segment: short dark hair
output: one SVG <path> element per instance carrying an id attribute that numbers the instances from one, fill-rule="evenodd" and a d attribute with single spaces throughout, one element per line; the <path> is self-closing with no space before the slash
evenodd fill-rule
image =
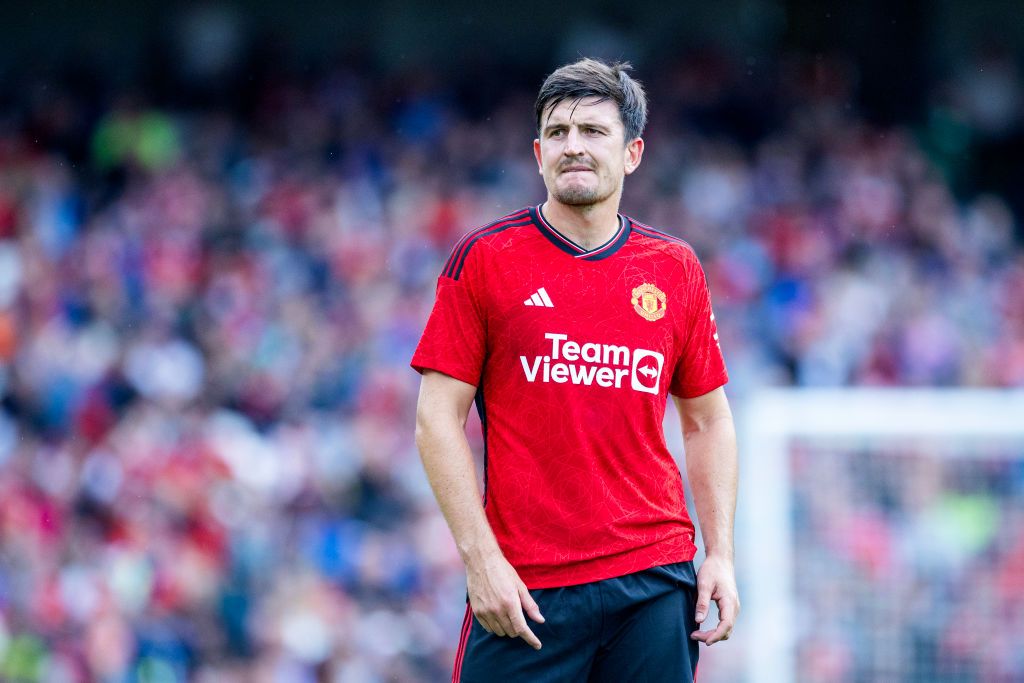
<path id="1" fill-rule="evenodd" d="M 539 134 L 543 113 L 566 99 L 574 101 L 587 97 L 597 97 L 603 100 L 612 99 L 618 106 L 624 129 L 626 142 L 642 135 L 647 119 L 647 100 L 642 84 L 628 75 L 632 67 L 629 62 L 617 62 L 610 64 L 595 59 L 585 58 L 576 62 L 562 66 L 548 76 L 541 87 L 535 105 L 537 130 Z"/>

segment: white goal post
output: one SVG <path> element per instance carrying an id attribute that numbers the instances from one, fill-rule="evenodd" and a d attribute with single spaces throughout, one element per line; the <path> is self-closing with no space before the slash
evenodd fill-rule
<path id="1" fill-rule="evenodd" d="M 793 440 L 857 446 L 882 445 L 917 439 L 955 444 L 981 439 L 988 443 L 1024 444 L 1024 390 L 911 389 L 790 389 L 759 390 L 736 403 L 739 436 L 741 475 L 737 522 L 738 567 L 743 611 L 737 630 L 745 663 L 743 679 L 755 683 L 787 683 L 797 680 L 794 636 L 799 615 L 797 589 L 794 583 L 792 509 L 793 496 L 789 460 Z M 970 448 L 958 448 L 958 456 L 970 455 Z"/>

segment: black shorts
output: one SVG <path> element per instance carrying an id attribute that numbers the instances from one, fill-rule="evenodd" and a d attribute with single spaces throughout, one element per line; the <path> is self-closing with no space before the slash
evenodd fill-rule
<path id="1" fill-rule="evenodd" d="M 452 677 L 453 683 L 577 682 L 693 682 L 696 670 L 699 644 L 689 636 L 695 630 L 696 578 L 692 561 L 661 566 L 606 580 L 559 588 L 536 589 L 530 591 L 546 621 L 542 625 L 526 617 L 528 625 L 542 643 L 541 651 L 535 650 L 519 638 L 499 637 L 483 629 L 468 607 Z"/>

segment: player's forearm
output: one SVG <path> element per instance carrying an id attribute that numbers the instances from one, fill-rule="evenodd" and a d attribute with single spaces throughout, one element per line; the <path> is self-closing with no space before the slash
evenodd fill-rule
<path id="1" fill-rule="evenodd" d="M 703 538 L 706 554 L 734 558 L 733 529 L 737 494 L 738 466 L 735 432 L 731 415 L 725 414 L 691 426 L 684 433 L 688 479 L 692 490 Z"/>
<path id="2" fill-rule="evenodd" d="M 417 418 L 416 441 L 428 480 L 454 538 L 463 561 L 468 566 L 490 555 L 501 552 L 483 509 L 471 451 L 460 421 L 452 416 L 432 414 L 429 410 L 421 410 Z"/>

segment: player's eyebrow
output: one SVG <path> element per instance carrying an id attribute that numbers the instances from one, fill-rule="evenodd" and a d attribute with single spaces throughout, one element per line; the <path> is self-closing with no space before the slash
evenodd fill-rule
<path id="1" fill-rule="evenodd" d="M 600 122 L 588 120 L 575 120 L 575 125 L 580 128 L 592 128 L 606 132 L 610 130 L 608 126 Z M 558 121 L 560 122 L 549 123 L 544 127 L 542 132 L 546 134 L 550 131 L 569 127 L 569 123 Z"/>

